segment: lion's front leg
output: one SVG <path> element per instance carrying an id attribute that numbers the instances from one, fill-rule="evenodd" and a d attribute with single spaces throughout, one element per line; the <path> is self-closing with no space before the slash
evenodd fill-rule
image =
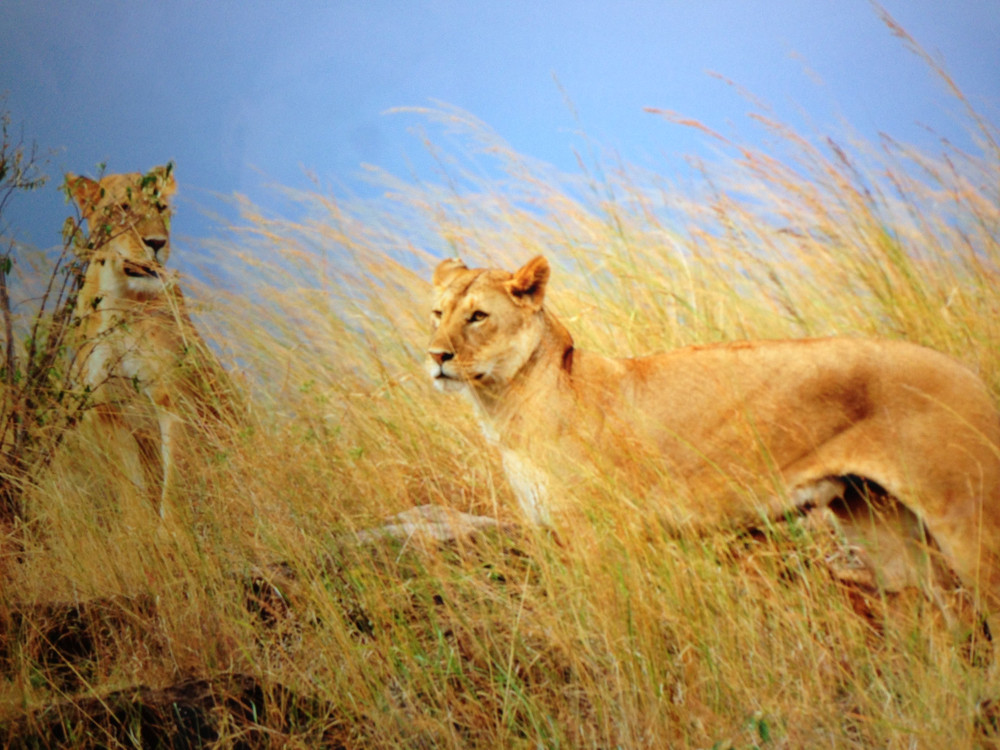
<path id="1" fill-rule="evenodd" d="M 162 395 L 155 400 L 156 414 L 160 435 L 160 453 L 162 472 L 160 497 L 158 511 L 161 519 L 165 519 L 168 515 L 176 483 L 177 465 L 182 440 L 183 424 L 182 419 L 172 411 L 169 396 Z"/>
<path id="2" fill-rule="evenodd" d="M 550 527 L 553 525 L 550 488 L 547 474 L 528 458 L 517 451 L 506 449 L 501 452 L 504 472 L 514 492 L 523 513 L 533 524 Z"/>

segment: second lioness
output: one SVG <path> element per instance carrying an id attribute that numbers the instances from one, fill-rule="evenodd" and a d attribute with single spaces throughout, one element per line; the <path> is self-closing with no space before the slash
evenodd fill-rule
<path id="1" fill-rule="evenodd" d="M 502 450 L 505 471 L 526 514 L 536 522 L 558 524 L 572 497 L 572 488 L 595 472 L 615 477 L 649 495 L 658 515 L 677 528 L 753 523 L 804 507 L 824 506 L 840 494 L 850 478 L 877 484 L 911 511 L 918 523 L 896 529 L 900 533 L 928 531 L 947 563 L 979 598 L 984 611 L 1000 612 L 1000 422 L 984 384 L 968 369 L 940 353 L 903 342 L 838 338 L 795 341 L 749 342 L 688 348 L 647 357 L 615 359 L 576 349 L 571 334 L 543 305 L 550 269 L 545 258 L 536 257 L 514 273 L 493 269 L 470 269 L 458 260 L 445 260 L 434 271 L 433 333 L 428 348 L 428 371 L 438 388 L 468 395 L 486 432 Z"/>
<path id="2" fill-rule="evenodd" d="M 147 476 L 158 482 L 158 509 L 162 517 L 167 512 L 181 462 L 192 453 L 193 424 L 233 424 L 239 414 L 231 382 L 192 324 L 175 274 L 161 265 L 169 253 L 169 208 L 167 201 L 174 189 L 173 176 L 168 168 L 157 168 L 146 174 L 109 175 L 97 181 L 67 175 L 67 183 L 91 230 L 86 271 L 74 313 L 79 323 L 79 346 L 75 361 L 76 383 L 90 393 L 91 406 L 86 415 L 96 439 L 105 445 L 133 484 L 145 487 Z M 211 431 L 200 430 L 197 435 L 202 439 Z"/>

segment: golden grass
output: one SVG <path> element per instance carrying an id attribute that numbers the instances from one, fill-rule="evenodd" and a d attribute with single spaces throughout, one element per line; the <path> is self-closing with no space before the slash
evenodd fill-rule
<path id="1" fill-rule="evenodd" d="M 429 270 L 442 255 L 510 268 L 541 252 L 555 264 L 549 301 L 583 346 L 623 356 L 705 341 L 841 334 L 908 338 L 966 361 L 1000 394 L 1000 194 L 1000 158 L 992 125 L 970 117 L 981 150 L 926 153 L 884 138 L 878 144 L 807 138 L 760 116 L 778 149 L 770 151 L 718 139 L 730 157 L 685 191 L 659 176 L 612 160 L 568 176 L 528 161 L 464 112 L 442 109 L 423 113 L 473 149 L 446 154 L 441 182 L 419 185 L 374 173 L 386 190 L 380 201 L 342 201 L 320 191 L 293 195 L 298 217 L 271 216 L 244 199 L 230 234 L 202 249 L 205 266 L 220 269 L 217 283 L 190 290 L 198 323 L 251 395 L 253 418 L 225 450 L 206 455 L 185 483 L 179 519 L 160 526 L 146 497 L 85 458 L 42 480 L 30 500 L 22 550 L 0 564 L 0 726 L 27 712 L 42 729 L 41 707 L 72 697 L 227 673 L 252 674 L 263 687 L 265 732 L 255 735 L 226 711 L 214 715 L 215 742 L 363 747 L 966 747 L 988 739 L 977 704 L 1000 690 L 963 652 L 965 644 L 920 596 L 867 599 L 868 616 L 822 566 L 823 545 L 795 524 L 758 539 L 726 532 L 710 538 L 676 539 L 662 534 L 628 488 L 599 482 L 578 500 L 585 513 L 560 541 L 531 528 L 444 545 L 395 540 L 357 546 L 352 533 L 417 504 L 435 503 L 516 523 L 520 519 L 497 462 L 463 402 L 434 392 L 422 372 Z M 95 601 L 91 644 L 65 656 L 52 642 L 53 607 Z M 75 735 L 83 744 L 130 744 L 85 721 Z M 288 695 L 309 696 L 308 710 L 290 705 Z"/>

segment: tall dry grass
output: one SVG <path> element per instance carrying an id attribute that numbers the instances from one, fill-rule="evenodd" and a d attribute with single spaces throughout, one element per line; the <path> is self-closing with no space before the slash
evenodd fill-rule
<path id="1" fill-rule="evenodd" d="M 751 115 L 777 145 L 767 150 L 728 139 L 668 113 L 664 127 L 697 127 L 728 155 L 679 187 L 658 174 L 606 157 L 567 175 L 523 157 L 465 112 L 444 108 L 420 113 L 458 147 L 441 154 L 441 179 L 420 184 L 373 172 L 384 193 L 377 201 L 344 200 L 324 191 L 286 194 L 297 216 L 273 215 L 239 197 L 240 221 L 197 252 L 213 283 L 190 289 L 198 323 L 250 395 L 252 419 L 189 475 L 178 520 L 160 525 L 146 497 L 85 460 L 37 481 L 19 559 L 5 561 L 0 606 L 8 628 L 0 650 L 0 722 L 76 695 L 229 672 L 255 675 L 270 708 L 257 735 L 221 713 L 218 743 L 392 747 L 970 747 L 994 731 L 979 702 L 1000 689 L 967 654 L 967 641 L 921 596 L 868 598 L 864 608 L 822 565 L 824 546 L 795 523 L 756 537 L 729 532 L 698 539 L 670 538 L 645 521 L 649 510 L 628 488 L 597 480 L 580 500 L 587 519 L 560 540 L 531 527 L 438 546 L 414 539 L 355 545 L 352 533 L 417 504 L 433 503 L 517 523 L 516 504 L 465 403 L 433 391 L 422 371 L 429 270 L 439 257 L 459 253 L 467 262 L 510 268 L 541 252 L 555 265 L 548 301 L 583 347 L 625 356 L 705 341 L 845 334 L 906 338 L 962 359 L 1000 393 L 1000 238 L 1000 157 L 994 126 L 977 115 L 968 120 L 979 148 L 964 152 L 944 142 L 933 153 L 893 141 L 806 136 L 760 114 Z M 51 656 L 49 610 L 25 605 L 96 601 L 101 624 L 85 658 Z M 75 737 L 99 745 L 111 739 L 83 722 Z M 310 697 L 309 710 L 284 704 L 285 689 Z"/>

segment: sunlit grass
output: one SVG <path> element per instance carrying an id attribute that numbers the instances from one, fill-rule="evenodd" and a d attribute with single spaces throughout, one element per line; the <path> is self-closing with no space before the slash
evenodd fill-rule
<path id="1" fill-rule="evenodd" d="M 557 537 L 530 526 L 439 546 L 412 539 L 355 545 L 354 532 L 417 504 L 434 503 L 516 524 L 524 520 L 466 403 L 434 392 L 423 373 L 429 271 L 438 258 L 457 253 L 468 263 L 513 268 L 539 252 L 554 264 L 548 303 L 572 330 L 579 346 L 624 356 L 709 341 L 845 334 L 904 338 L 948 352 L 1000 390 L 999 163 L 992 126 L 975 117 L 981 151 L 925 153 L 886 138 L 874 143 L 802 135 L 761 116 L 774 150 L 718 140 L 729 159 L 704 166 L 703 180 L 683 191 L 655 173 L 610 159 L 568 175 L 523 158 L 467 113 L 444 108 L 421 114 L 470 150 L 442 154 L 440 181 L 413 183 L 376 173 L 384 198 L 363 203 L 318 192 L 287 195 L 301 208 L 296 218 L 273 216 L 240 199 L 241 220 L 201 251 L 218 281 L 188 290 L 198 323 L 249 395 L 250 420 L 186 477 L 176 518 L 160 525 L 148 497 L 84 458 L 38 480 L 19 558 L 5 560 L 0 612 L 13 636 L 0 651 L 0 718 L 87 691 L 99 694 L 141 683 L 153 686 L 224 672 L 254 674 L 280 706 L 280 687 L 315 699 L 311 714 L 293 719 L 272 708 L 264 722 L 281 742 L 381 747 L 902 746 L 968 747 L 976 735 L 976 702 L 999 689 L 962 652 L 963 643 L 921 596 L 868 599 L 866 617 L 823 567 L 824 545 L 795 524 L 754 539 L 729 530 L 703 538 L 671 538 L 627 481 L 596 479 L 576 500 L 581 511 Z M 10 629 L 10 614 L 32 604 L 97 600 L 109 622 L 88 660 L 60 665 L 44 661 L 44 616 Z M 242 729 L 221 724 L 221 740 L 235 743 Z"/>

